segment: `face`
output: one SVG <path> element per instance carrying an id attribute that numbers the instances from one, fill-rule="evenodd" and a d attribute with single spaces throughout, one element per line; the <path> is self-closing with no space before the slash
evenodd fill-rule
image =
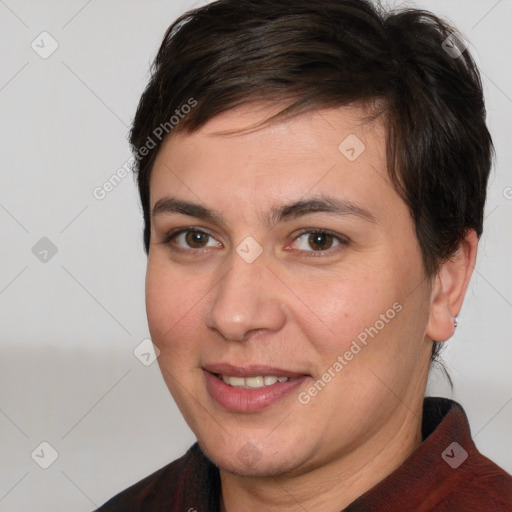
<path id="1" fill-rule="evenodd" d="M 177 134 L 165 141 L 156 159 L 150 182 L 152 221 L 146 285 L 147 312 L 152 340 L 161 352 L 158 361 L 167 386 L 204 451 L 221 469 L 242 475 L 298 474 L 366 450 L 373 453 L 409 421 L 411 413 L 422 402 L 431 348 L 425 337 L 431 295 L 409 211 L 389 182 L 386 169 L 385 130 L 379 121 L 363 122 L 364 111 L 347 107 L 310 113 L 252 131 L 244 130 L 269 116 L 265 110 L 243 107 L 218 116 L 194 134 Z"/>

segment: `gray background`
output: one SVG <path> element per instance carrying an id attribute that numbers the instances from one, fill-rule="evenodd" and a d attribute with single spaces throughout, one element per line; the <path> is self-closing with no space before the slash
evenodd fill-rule
<path id="1" fill-rule="evenodd" d="M 0 138 L 1 144 L 0 243 L 0 511 L 89 511 L 122 489 L 182 454 L 194 440 L 165 388 L 156 364 L 144 366 L 132 352 L 148 335 L 144 306 L 145 258 L 141 242 L 142 222 L 133 177 L 126 177 L 100 201 L 92 193 L 122 167 L 130 155 L 126 137 L 139 97 L 148 79 L 148 67 L 171 20 L 195 4 L 191 1 L 77 0 L 37 2 L 33 0 L 0 0 Z M 455 385 L 453 393 L 438 372 L 431 375 L 430 393 L 451 396 L 465 405 L 478 448 L 508 471 L 512 471 L 512 388 L 511 383 L 512 275 L 510 271 L 512 198 L 511 156 L 512 76 L 510 69 L 512 0 L 432 1 L 407 2 L 449 17 L 466 35 L 482 72 L 488 109 L 488 118 L 497 151 L 496 165 L 491 178 L 485 232 L 481 243 L 479 259 L 455 336 L 448 342 L 444 358 Z M 46 30 L 59 45 L 55 52 L 44 60 L 31 46 L 32 41 L 40 53 L 49 52 L 54 42 L 42 33 Z M 39 444 L 46 440 L 59 455 L 47 470 L 39 466 L 51 462 L 52 450 Z"/>

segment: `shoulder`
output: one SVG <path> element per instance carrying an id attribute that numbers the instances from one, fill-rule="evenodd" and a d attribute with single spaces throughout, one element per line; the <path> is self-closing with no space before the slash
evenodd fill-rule
<path id="1" fill-rule="evenodd" d="M 512 477 L 501 468 L 475 450 L 462 465 L 455 472 L 458 476 L 452 480 L 453 488 L 444 501 L 440 512 L 476 510 L 491 510 L 495 512 L 510 512 L 512 508 Z"/>
<path id="2" fill-rule="evenodd" d="M 374 510 L 381 512 L 393 512 L 406 510 L 427 512 L 464 512 L 473 511 L 512 512 L 512 477 L 494 463 L 479 452 L 472 438 L 467 417 L 462 407 L 455 402 L 447 399 L 430 397 L 425 399 L 422 426 L 423 441 L 413 453 L 393 472 L 351 504 L 345 511 L 358 512 Z"/>
<path id="3" fill-rule="evenodd" d="M 437 458 L 439 466 L 431 465 L 432 470 L 436 469 L 437 481 L 436 490 L 443 498 L 435 510 L 441 512 L 450 512 L 474 510 L 491 510 L 495 512 L 512 512 L 512 477 L 505 471 L 492 461 L 479 452 L 472 438 L 467 418 L 463 408 L 455 402 L 443 399 L 431 399 L 431 409 L 444 410 L 441 414 L 442 419 L 433 433 L 426 441 L 431 452 L 442 455 Z"/>
<path id="4" fill-rule="evenodd" d="M 164 507 L 170 507 L 174 500 L 178 498 L 187 479 L 187 474 L 195 471 L 198 461 L 198 445 L 194 444 L 183 456 L 160 469 L 119 493 L 102 506 L 96 512 L 144 512 L 152 510 L 160 510 Z"/>

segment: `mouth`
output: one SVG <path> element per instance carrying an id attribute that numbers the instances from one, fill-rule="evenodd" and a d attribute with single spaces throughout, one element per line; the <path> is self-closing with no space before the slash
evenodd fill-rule
<path id="1" fill-rule="evenodd" d="M 274 385 L 278 382 L 286 382 L 290 380 L 288 377 L 271 375 L 267 376 L 263 376 L 239 377 L 216 374 L 214 375 L 226 384 L 232 387 L 243 389 L 258 389 Z"/>
<path id="2" fill-rule="evenodd" d="M 234 412 L 256 412 L 271 406 L 288 395 L 305 381 L 310 375 L 305 373 L 301 373 L 268 366 L 248 366 L 240 367 L 227 364 L 216 364 L 203 367 L 206 378 L 207 391 L 213 400 L 224 409 Z"/>

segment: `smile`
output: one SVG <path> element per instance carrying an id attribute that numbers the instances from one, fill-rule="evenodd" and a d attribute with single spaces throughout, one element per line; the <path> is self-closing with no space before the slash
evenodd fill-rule
<path id="1" fill-rule="evenodd" d="M 216 376 L 229 386 L 244 389 L 256 389 L 271 386 L 279 382 L 285 382 L 289 380 L 289 377 L 279 376 L 281 377 L 273 376 L 267 376 L 241 377 L 221 375 Z"/>
<path id="2" fill-rule="evenodd" d="M 296 391 L 298 387 L 302 386 L 310 376 L 305 374 L 267 366 L 248 366 L 242 367 L 229 364 L 216 364 L 203 367 L 207 392 L 214 403 L 222 409 L 230 412 L 247 413 L 258 412 L 270 407 Z"/>

